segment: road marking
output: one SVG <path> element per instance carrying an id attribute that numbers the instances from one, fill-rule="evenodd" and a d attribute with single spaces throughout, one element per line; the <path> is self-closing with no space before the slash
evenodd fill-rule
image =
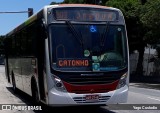
<path id="1" fill-rule="evenodd" d="M 151 97 L 146 97 L 153 100 L 155 100 L 160 101 L 160 99 L 155 98 Z"/>

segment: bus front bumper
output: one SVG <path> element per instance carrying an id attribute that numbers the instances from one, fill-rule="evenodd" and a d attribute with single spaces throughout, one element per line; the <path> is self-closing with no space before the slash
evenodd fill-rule
<path id="1" fill-rule="evenodd" d="M 105 93 L 100 93 L 84 94 L 78 94 L 65 92 L 59 91 L 54 88 L 51 89 L 48 94 L 48 102 L 49 106 L 70 106 L 87 105 L 94 105 L 111 104 L 123 103 L 127 102 L 128 92 L 128 87 L 126 84 L 125 86 L 121 88 L 114 91 L 112 91 Z"/>

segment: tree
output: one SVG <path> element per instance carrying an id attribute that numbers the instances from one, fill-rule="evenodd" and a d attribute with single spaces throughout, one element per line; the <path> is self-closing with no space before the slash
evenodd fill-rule
<path id="1" fill-rule="evenodd" d="M 50 5 L 62 4 L 64 2 L 58 2 L 60 3 L 56 2 L 51 2 Z"/>
<path id="2" fill-rule="evenodd" d="M 54 5 L 58 3 L 55 2 L 51 2 L 50 5 Z"/>
<path id="3" fill-rule="evenodd" d="M 141 20 L 143 24 L 144 24 L 147 29 L 147 33 L 145 35 L 145 39 L 148 43 L 153 44 L 154 44 L 158 42 L 159 44 L 160 40 L 160 32 L 159 28 L 160 24 L 160 0 L 150 0 L 142 7 L 143 13 L 141 15 Z"/>

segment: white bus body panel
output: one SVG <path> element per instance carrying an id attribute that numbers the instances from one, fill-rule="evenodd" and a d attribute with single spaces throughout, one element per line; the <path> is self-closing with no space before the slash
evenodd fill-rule
<path id="1" fill-rule="evenodd" d="M 79 94 L 64 92 L 59 91 L 54 88 L 53 88 L 49 91 L 48 98 L 49 106 L 68 106 L 85 105 L 96 105 L 101 104 L 99 105 L 104 104 L 112 104 L 123 103 L 127 102 L 128 92 L 128 87 L 126 84 L 125 86 L 117 90 L 108 92 L 109 93 L 102 93 L 86 94 Z M 76 102 L 76 99 L 74 101 L 74 98 L 81 98 L 85 97 L 87 95 L 99 95 L 99 98 L 102 98 L 108 96 L 108 98 L 105 98 L 105 102 L 101 102 L 100 100 L 96 101 L 88 102 L 82 101 L 84 100 Z"/>
<path id="2" fill-rule="evenodd" d="M 12 59 L 8 59 L 9 65 L 10 74 L 10 78 L 12 78 L 12 72 L 15 78 L 16 86 L 16 87 L 21 90 L 30 95 L 32 95 L 31 88 L 31 77 L 35 74 L 34 71 L 33 66 L 32 68 L 31 62 L 32 58 L 10 58 Z"/>

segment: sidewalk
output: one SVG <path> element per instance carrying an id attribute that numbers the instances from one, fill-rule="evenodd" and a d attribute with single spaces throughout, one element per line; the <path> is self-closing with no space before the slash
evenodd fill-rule
<path id="1" fill-rule="evenodd" d="M 10 104 L 8 105 L 13 104 L 17 104 L 21 103 L 22 105 L 22 101 L 19 99 L 13 94 L 11 94 L 13 93 L 9 90 L 13 88 L 10 87 L 12 87 L 7 81 L 4 71 L 5 70 L 3 65 L 0 65 L 0 108 L 1 108 L 3 104 Z M 13 111 L 9 110 L 0 110 L 0 113 L 24 113 L 24 112 L 16 110 Z"/>
<path id="2" fill-rule="evenodd" d="M 149 83 L 130 83 L 130 86 L 139 87 L 140 88 L 144 88 L 153 89 L 160 90 L 160 84 L 155 83 L 157 84 Z"/>

